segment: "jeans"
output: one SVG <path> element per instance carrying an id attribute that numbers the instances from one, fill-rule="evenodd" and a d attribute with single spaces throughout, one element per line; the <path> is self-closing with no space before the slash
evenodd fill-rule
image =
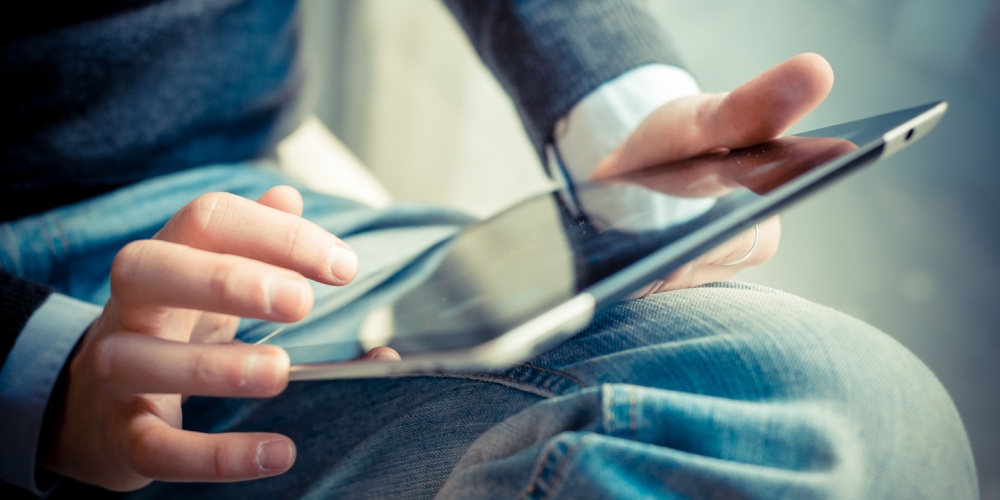
<path id="1" fill-rule="evenodd" d="M 271 478 L 234 484 L 154 484 L 131 495 L 137 498 L 218 497 L 461 498 L 977 498 L 978 492 L 970 447 L 956 409 L 942 386 L 923 364 L 887 335 L 851 317 L 787 294 L 757 286 L 725 282 L 622 302 L 599 313 L 587 329 L 531 360 L 497 372 L 445 374 L 427 377 L 292 383 L 280 397 L 262 400 L 192 398 L 184 405 L 184 428 L 206 432 L 267 431 L 288 434 L 298 445 L 297 463 L 287 474 Z M 254 198 L 273 185 L 290 182 L 259 164 L 197 168 L 145 182 L 8 227 L 7 236 L 19 243 L 2 257 L 24 277 L 53 285 L 61 292 L 100 304 L 108 297 L 107 272 L 115 252 L 129 240 L 150 237 L 178 208 L 205 191 L 223 190 Z M 400 205 L 380 212 L 350 201 L 304 192 L 306 216 L 358 248 L 364 277 L 404 266 L 469 219 L 440 209 Z M 320 286 L 316 309 L 324 316 L 337 313 L 336 304 L 351 300 L 350 285 L 336 292 Z M 65 480 L 56 496 L 90 496 L 94 489 Z M 259 322 L 246 321 L 237 336 L 250 341 L 261 331 Z"/>

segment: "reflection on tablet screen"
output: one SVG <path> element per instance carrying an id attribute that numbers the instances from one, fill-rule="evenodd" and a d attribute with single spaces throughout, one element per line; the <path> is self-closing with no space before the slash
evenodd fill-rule
<path id="1" fill-rule="evenodd" d="M 629 290 L 608 291 L 612 276 L 637 288 L 636 276 L 620 279 L 639 262 L 648 263 L 640 275 L 650 269 L 666 272 L 685 263 L 669 259 L 692 258 L 690 251 L 715 240 L 707 239 L 671 257 L 668 252 L 722 219 L 738 217 L 751 226 L 760 200 L 802 181 L 811 183 L 822 176 L 831 176 L 852 158 L 879 154 L 873 145 L 886 130 L 902 122 L 899 116 L 888 115 L 779 139 L 748 148 L 719 152 L 602 181 L 577 184 L 571 190 L 546 193 L 529 199 L 489 219 L 470 226 L 453 239 L 431 250 L 411 268 L 376 288 L 383 295 L 379 301 L 358 300 L 347 308 L 364 308 L 367 317 L 345 343 L 348 349 L 319 348 L 315 339 L 296 338 L 294 328 L 270 341 L 286 348 L 295 363 L 329 361 L 333 350 L 345 359 L 376 345 L 388 345 L 403 354 L 472 347 L 502 334 L 586 290 L 602 299 L 622 298 Z M 734 226 L 723 237 L 743 228 Z"/>

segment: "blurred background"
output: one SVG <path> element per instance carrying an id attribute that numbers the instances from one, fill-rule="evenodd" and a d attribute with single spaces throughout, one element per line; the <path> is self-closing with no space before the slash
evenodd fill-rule
<path id="1" fill-rule="evenodd" d="M 855 0 L 796 2 L 789 0 L 703 2 L 656 0 L 647 3 L 681 52 L 686 65 L 707 91 L 725 91 L 794 54 L 811 51 L 825 55 L 837 73 L 831 96 L 794 130 L 807 130 L 944 98 L 951 107 L 938 129 L 914 146 L 783 213 L 783 248 L 771 263 L 740 275 L 740 279 L 772 286 L 852 314 L 888 332 L 924 360 L 951 392 L 971 438 L 984 500 L 1000 499 L 1000 251 L 1000 0 Z M 317 83 L 312 89 L 316 113 L 371 170 L 397 199 L 439 203 L 484 216 L 545 188 L 546 181 L 509 102 L 478 60 L 444 7 L 435 0 L 340 0 L 308 3 L 306 21 L 309 67 Z"/>

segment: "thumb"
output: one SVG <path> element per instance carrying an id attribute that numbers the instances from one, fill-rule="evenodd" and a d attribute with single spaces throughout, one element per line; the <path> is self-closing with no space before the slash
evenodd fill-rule
<path id="1" fill-rule="evenodd" d="M 301 216 L 303 211 L 303 202 L 302 195 L 294 188 L 290 186 L 276 186 L 265 192 L 256 202 L 277 210 L 295 215 Z"/>
<path id="2" fill-rule="evenodd" d="M 778 137 L 819 104 L 828 95 L 833 83 L 833 73 L 827 61 L 817 54 L 807 53 L 798 55 L 779 64 L 741 85 L 729 93 L 697 95 L 674 100 L 650 114 L 620 146 L 600 163 L 594 171 L 593 177 L 600 178 L 701 155 L 722 148 L 733 149 L 753 145 Z"/>

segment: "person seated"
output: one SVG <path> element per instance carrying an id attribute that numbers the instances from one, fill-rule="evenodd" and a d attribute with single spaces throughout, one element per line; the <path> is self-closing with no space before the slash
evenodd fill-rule
<path id="1" fill-rule="evenodd" d="M 949 396 L 926 367 L 887 335 L 844 314 L 768 288 L 729 281 L 740 269 L 765 262 L 776 252 L 780 232 L 777 218 L 761 225 L 760 244 L 739 266 L 725 266 L 749 253 L 750 238 L 736 238 L 664 278 L 663 292 L 609 306 L 583 331 L 543 354 L 499 372 L 289 384 L 289 355 L 275 346 L 249 344 L 246 318 L 295 323 L 357 277 L 415 257 L 469 219 L 441 208 L 394 204 L 381 208 L 308 190 L 272 167 L 275 144 L 296 128 L 302 72 L 296 55 L 301 7 L 285 0 L 136 1 L 27 6 L 13 19 L 3 40 L 6 130 L 1 148 L 4 204 L 0 226 L 4 331 L 0 380 L 0 475 L 6 487 L 69 495 L 117 491 L 140 497 L 499 497 L 974 498 L 977 484 L 967 437 Z M 614 174 L 776 138 L 822 101 L 832 86 L 833 72 L 822 56 L 796 55 L 727 93 L 703 93 L 684 70 L 647 12 L 625 0 L 575 2 L 448 0 L 447 4 L 512 98 L 537 151 L 559 150 L 573 179 Z M 376 348 L 368 357 L 394 358 L 392 350 Z"/>

